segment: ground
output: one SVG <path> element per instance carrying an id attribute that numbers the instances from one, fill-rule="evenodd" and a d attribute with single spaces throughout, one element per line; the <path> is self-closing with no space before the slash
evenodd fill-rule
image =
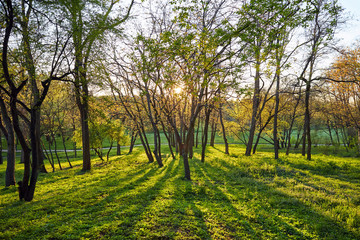
<path id="1" fill-rule="evenodd" d="M 33 202 L 19 201 L 16 187 L 0 188 L 0 239 L 360 239 L 360 158 L 328 156 L 321 154 L 315 154 L 312 161 L 308 161 L 298 153 L 285 156 L 282 152 L 279 160 L 274 160 L 271 151 L 262 150 L 252 157 L 244 157 L 244 147 L 236 145 L 230 146 L 230 156 L 223 154 L 223 145 L 215 145 L 215 148 L 209 147 L 205 163 L 201 163 L 198 150 L 190 161 L 192 181 L 184 180 L 183 167 L 181 159 L 172 159 L 168 154 L 164 155 L 164 167 L 160 168 L 154 163 L 147 163 L 146 157 L 141 148 L 136 148 L 132 155 L 113 156 L 107 164 L 97 159 L 93 159 L 93 169 L 89 172 L 81 173 L 81 160 L 73 161 L 74 168 L 46 174 L 40 174 Z M 0 166 L 0 184 L 4 187 L 5 164 Z M 17 164 L 17 180 L 21 179 L 22 165 Z"/>

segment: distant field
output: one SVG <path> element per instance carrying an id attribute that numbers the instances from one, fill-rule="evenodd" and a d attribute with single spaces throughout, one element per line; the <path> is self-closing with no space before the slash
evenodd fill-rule
<path id="1" fill-rule="evenodd" d="M 332 156 L 321 154 L 315 154 L 312 161 L 307 161 L 300 154 L 283 155 L 276 161 L 265 145 L 255 156 L 244 157 L 244 147 L 237 145 L 230 145 L 230 156 L 223 155 L 223 145 L 216 145 L 215 148 L 209 147 L 206 162 L 201 164 L 198 150 L 190 163 L 192 174 L 192 181 L 184 181 L 182 161 L 178 159 L 172 160 L 168 154 L 164 155 L 165 167 L 159 168 L 154 164 L 149 164 L 141 148 L 136 148 L 133 154 L 112 157 L 109 163 L 103 164 L 97 159 L 93 158 L 93 169 L 87 173 L 81 173 L 81 159 L 73 160 L 74 168 L 47 174 L 40 174 L 34 200 L 30 202 L 19 202 L 16 187 L 0 188 L 0 239 L 335 239 L 360 239 L 360 158 Z M 0 166 L 0 185 L 3 186 L 6 163 Z M 19 181 L 22 174 L 22 165 L 18 164 L 16 175 Z"/>
<path id="2" fill-rule="evenodd" d="M 319 130 L 312 130 L 312 141 L 314 146 L 319 145 L 330 145 L 330 138 L 327 129 L 321 129 Z M 243 144 L 240 140 L 231 136 L 231 135 L 227 134 L 227 139 L 230 144 Z M 72 151 L 74 148 L 74 143 L 71 137 L 65 141 L 67 150 Z M 224 143 L 223 137 L 221 133 L 217 132 L 215 136 L 215 143 L 220 144 Z M 62 150 L 64 149 L 61 137 L 56 137 L 57 150 Z M 150 144 L 153 144 L 154 140 L 153 133 L 147 133 L 147 138 Z M 161 142 L 165 145 L 167 144 L 167 140 L 164 134 L 160 133 Z M 293 130 L 292 137 L 292 144 L 294 144 L 296 140 L 297 136 L 297 132 Z M 110 146 L 109 140 L 105 139 L 103 143 L 103 147 L 106 148 Z M 4 137 L 2 139 L 2 148 L 6 150 L 6 141 Z M 49 149 L 49 143 L 43 138 L 42 140 L 47 150 Z M 142 145 L 139 136 L 134 144 L 138 145 Z M 202 132 L 200 130 L 198 137 L 198 141 L 201 145 L 201 140 Z M 266 140 L 260 139 L 260 144 L 265 144 L 270 145 Z M 211 132 L 209 129 L 208 138 L 208 144 L 210 144 L 210 138 Z M 19 150 L 22 148 L 18 142 L 17 145 L 17 149 Z M 335 132 L 333 132 L 333 137 L 336 142 Z M 54 151 L 54 143 L 50 146 Z M 113 147 L 116 147 L 116 143 L 113 143 Z M 343 143 L 340 137 L 340 143 L 343 144 Z M 77 149 L 80 150 L 80 148 L 78 145 Z M 270 139 L 268 138 L 264 135 L 266 139 Z"/>

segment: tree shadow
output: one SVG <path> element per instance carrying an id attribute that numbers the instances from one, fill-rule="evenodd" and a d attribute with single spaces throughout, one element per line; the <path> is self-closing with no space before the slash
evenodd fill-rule
<path id="1" fill-rule="evenodd" d="M 171 204 L 166 208 L 170 209 L 168 211 L 175 213 L 172 218 L 172 222 L 169 226 L 174 236 L 181 236 L 182 238 L 197 239 L 211 239 L 211 232 L 210 232 L 206 222 L 205 215 L 201 209 L 197 206 L 200 206 L 199 202 L 202 200 L 203 193 L 199 189 L 193 181 L 189 181 L 181 178 L 182 184 L 177 184 L 174 181 L 174 187 L 173 200 Z"/>
<path id="2" fill-rule="evenodd" d="M 138 229 L 137 225 L 143 218 L 143 214 L 149 210 L 159 194 L 174 168 L 175 161 L 172 161 L 161 169 L 156 166 L 147 167 L 136 172 L 120 178 L 112 179 L 115 176 L 110 176 L 102 181 L 97 181 L 84 187 L 84 184 L 79 184 L 79 186 L 72 189 L 74 198 L 78 197 L 76 206 L 73 204 L 66 204 L 74 200 L 68 199 L 61 203 L 52 202 L 49 207 L 49 202 L 41 201 L 34 203 L 37 207 L 41 208 L 46 205 L 49 210 L 48 214 L 55 214 L 57 208 L 63 208 L 62 212 L 66 213 L 59 218 L 58 216 L 52 220 L 47 221 L 42 224 L 32 228 L 30 232 L 36 232 L 36 234 L 45 234 L 44 230 L 49 226 L 57 226 L 53 229 L 59 229 L 55 234 L 50 234 L 51 238 L 63 238 L 64 236 L 71 235 L 94 238 L 93 234 L 99 234 L 99 236 L 122 236 L 125 238 L 138 238 Z M 90 198 L 80 199 L 82 196 L 86 196 L 85 189 L 92 189 L 92 194 L 89 195 Z M 29 228 L 21 233 L 24 236 L 29 233 Z M 71 227 L 65 231 L 62 230 L 70 223 Z M 73 219 L 81 219 L 79 223 L 73 221 Z M 108 229 L 111 224 L 112 228 Z"/>
<path id="3" fill-rule="evenodd" d="M 359 166 L 355 166 L 349 167 L 346 163 L 341 165 L 338 164 L 333 161 L 324 161 L 320 159 L 316 159 L 315 164 L 311 165 L 302 163 L 296 163 L 291 161 L 283 160 L 285 163 L 295 169 L 305 170 L 310 172 L 311 174 L 324 176 L 325 177 L 335 179 L 354 184 L 360 184 L 360 170 Z"/>
<path id="4" fill-rule="evenodd" d="M 182 160 L 164 159 L 164 168 L 158 168 L 156 164 L 150 165 L 144 162 L 135 163 L 129 158 L 118 164 L 109 164 L 100 173 L 96 169 L 88 174 L 80 175 L 74 174 L 72 181 L 77 183 L 71 186 L 66 186 L 68 176 L 58 175 L 62 177 L 55 183 L 62 188 L 43 193 L 48 197 L 30 203 L 16 202 L 3 205 L 7 216 L 15 216 L 10 220 L 15 227 L 19 226 L 16 235 L 18 239 L 43 237 L 52 239 L 105 238 L 132 239 L 172 239 L 178 237 L 192 239 L 309 239 L 360 239 L 359 234 L 346 229 L 337 222 L 296 198 L 267 184 L 275 176 L 273 172 L 262 172 L 263 179 L 259 179 L 246 169 L 248 166 L 237 163 L 235 158 L 224 158 L 210 159 L 203 164 L 196 156 L 190 161 L 193 181 L 183 181 Z M 24 213 L 31 212 L 33 221 L 28 227 L 17 223 L 19 205 Z M 296 180 L 298 172 L 285 172 L 279 172 L 286 178 Z M 135 167 L 122 173 L 122 167 L 133 163 Z M 66 198 L 58 197 L 62 193 Z M 307 177 L 306 173 L 300 177 Z"/>
<path id="5" fill-rule="evenodd" d="M 203 177 L 213 184 L 211 190 L 221 195 L 232 209 L 231 213 L 240 220 L 237 208 L 233 207 L 228 196 L 232 196 L 238 201 L 246 203 L 246 204 L 254 207 L 255 217 L 245 219 L 266 232 L 271 236 L 277 236 L 281 238 L 287 238 L 286 236 L 292 236 L 300 238 L 312 238 L 317 236 L 326 239 L 339 239 L 339 235 L 343 239 L 359 239 L 359 235 L 346 229 L 336 222 L 328 217 L 323 215 L 299 200 L 261 182 L 252 177 L 247 173 L 239 174 L 239 170 L 235 171 L 234 166 L 221 159 L 217 159 L 218 164 L 225 167 L 225 170 L 208 164 L 195 163 L 203 173 Z M 230 183 L 234 181 L 233 173 L 240 178 L 235 186 L 231 187 Z M 218 189 L 220 184 L 226 184 L 226 188 Z M 287 218 L 288 221 L 282 220 Z M 304 229 L 306 233 L 303 233 Z"/>

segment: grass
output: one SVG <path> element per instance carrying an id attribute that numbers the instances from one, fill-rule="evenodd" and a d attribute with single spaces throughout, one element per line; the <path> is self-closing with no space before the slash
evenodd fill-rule
<path id="1" fill-rule="evenodd" d="M 144 152 L 137 147 L 132 155 L 113 156 L 109 163 L 103 163 L 97 159 L 93 159 L 93 169 L 85 174 L 81 172 L 81 160 L 73 160 L 74 168 L 47 174 L 40 174 L 35 197 L 32 202 L 19 202 L 15 187 L 0 189 L 0 239 L 360 239 L 360 162 L 358 158 L 329 156 L 320 153 L 314 155 L 312 161 L 308 161 L 298 154 L 284 155 L 278 160 L 274 160 L 271 152 L 261 151 L 250 157 L 244 157 L 244 147 L 236 145 L 230 145 L 230 156 L 223 155 L 223 146 L 219 145 L 214 148 L 209 147 L 205 164 L 200 162 L 200 152 L 196 150 L 194 158 L 190 160 L 192 181 L 184 180 L 182 163 L 180 159 L 172 160 L 168 154 L 164 157 L 165 166 L 161 168 L 147 162 Z M 5 164 L 0 166 L 0 185 L 4 186 Z M 22 165 L 17 165 L 17 181 L 22 176 Z"/>

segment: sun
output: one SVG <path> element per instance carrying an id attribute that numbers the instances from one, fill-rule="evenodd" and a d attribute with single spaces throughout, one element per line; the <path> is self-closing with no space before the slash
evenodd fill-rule
<path id="1" fill-rule="evenodd" d="M 174 90 L 175 95 L 176 94 L 180 94 L 182 92 L 182 88 L 180 87 L 176 87 Z"/>

